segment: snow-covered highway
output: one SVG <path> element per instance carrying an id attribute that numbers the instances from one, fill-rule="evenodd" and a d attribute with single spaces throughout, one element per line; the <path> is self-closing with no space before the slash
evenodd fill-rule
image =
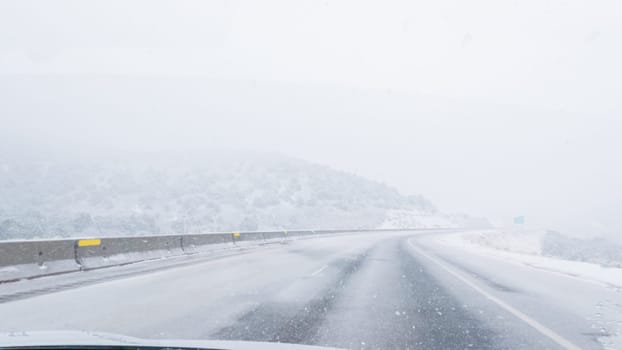
<path id="1" fill-rule="evenodd" d="M 247 340 L 297 343 L 358 349 L 601 349 L 614 336 L 622 316 L 622 294 L 619 289 L 475 253 L 442 243 L 439 237 L 458 233 L 384 233 L 342 235 L 301 240 L 209 255 L 186 257 L 0 284 L 0 332 L 30 330 L 93 330 L 146 338 Z"/>

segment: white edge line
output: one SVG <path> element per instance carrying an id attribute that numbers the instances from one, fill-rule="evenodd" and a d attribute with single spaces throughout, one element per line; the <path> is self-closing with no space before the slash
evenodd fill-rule
<path id="1" fill-rule="evenodd" d="M 493 251 L 488 248 L 483 248 L 488 250 L 485 256 L 487 258 L 493 259 L 518 266 L 534 269 L 540 272 L 552 274 L 556 276 L 563 277 L 578 281 L 595 285 L 602 287 L 613 288 L 622 288 L 622 285 L 616 285 L 610 282 L 593 279 L 580 275 L 573 275 L 569 273 L 544 266 L 529 262 L 521 261 L 515 256 L 511 255 L 507 256 L 502 255 L 497 252 Z M 445 241 L 438 241 L 444 245 L 449 246 L 455 249 L 459 249 L 457 246 Z M 472 255 L 484 256 L 479 252 L 471 250 L 468 253 Z M 514 252 L 509 254 L 515 254 Z"/>
<path id="2" fill-rule="evenodd" d="M 321 268 L 314 272 L 310 275 L 311 277 L 315 276 L 319 274 L 323 271 L 329 266 L 325 265 L 321 267 Z"/>
<path id="3" fill-rule="evenodd" d="M 409 238 L 408 244 L 419 254 L 431 261 L 456 278 L 464 283 L 489 300 L 493 302 L 533 328 L 567 350 L 580 350 L 581 348 L 545 326 L 503 301 L 489 293 L 467 278 L 444 263 L 424 252 L 413 244 Z"/>

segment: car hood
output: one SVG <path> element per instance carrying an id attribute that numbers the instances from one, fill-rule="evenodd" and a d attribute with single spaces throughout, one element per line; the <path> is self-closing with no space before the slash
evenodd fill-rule
<path id="1" fill-rule="evenodd" d="M 280 350 L 284 349 L 305 350 L 319 350 L 336 349 L 332 348 L 283 343 L 265 342 L 233 341 L 206 340 L 144 339 L 111 333 L 80 331 L 28 331 L 21 332 L 0 333 L 0 349 L 13 348 L 44 347 L 92 347 L 105 346 L 109 347 L 124 346 L 129 346 L 163 348 L 176 348 L 246 350 Z"/>

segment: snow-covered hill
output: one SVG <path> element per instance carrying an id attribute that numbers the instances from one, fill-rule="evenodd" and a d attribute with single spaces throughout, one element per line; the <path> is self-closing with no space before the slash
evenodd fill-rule
<path id="1" fill-rule="evenodd" d="M 172 153 L 153 155 L 94 156 L 58 160 L 58 157 L 25 157 L 0 159 L 0 239 L 94 235 L 133 235 L 215 231 L 317 228 L 433 227 L 456 224 L 451 217 L 440 214 L 430 202 L 421 196 L 404 196 L 389 186 L 351 174 L 284 156 L 236 152 L 220 153 Z"/>

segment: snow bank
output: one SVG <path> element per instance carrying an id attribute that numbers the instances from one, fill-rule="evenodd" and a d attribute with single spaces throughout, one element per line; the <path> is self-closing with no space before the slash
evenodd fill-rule
<path id="1" fill-rule="evenodd" d="M 458 227 L 449 218 L 448 216 L 438 213 L 428 213 L 417 210 L 411 210 L 393 209 L 391 210 L 387 210 L 385 216 L 385 221 L 377 228 L 384 229 L 409 228 L 417 228 Z"/>
<path id="2" fill-rule="evenodd" d="M 468 232 L 451 235 L 444 235 L 437 238 L 441 243 L 458 247 L 471 253 L 493 257 L 539 269 L 550 271 L 616 288 L 622 289 L 622 268 L 608 267 L 593 263 L 567 260 L 555 257 L 541 255 L 539 240 L 545 233 L 532 232 L 526 233 L 513 233 L 501 231 L 478 231 L 476 232 Z"/>
<path id="3" fill-rule="evenodd" d="M 541 242 L 543 234 L 539 231 L 529 231 L 517 233 L 514 233 L 506 231 L 486 231 L 482 232 L 473 232 L 462 235 L 462 239 L 466 240 L 471 243 L 484 247 L 488 247 L 504 251 L 528 254 L 541 254 Z"/>
<path id="4" fill-rule="evenodd" d="M 570 260 L 580 261 L 596 263 L 605 266 L 622 268 L 622 245 L 602 238 L 598 238 L 587 240 L 583 240 L 564 236 L 556 232 L 549 231 L 543 236 L 541 249 L 543 255 L 558 257 Z"/>

